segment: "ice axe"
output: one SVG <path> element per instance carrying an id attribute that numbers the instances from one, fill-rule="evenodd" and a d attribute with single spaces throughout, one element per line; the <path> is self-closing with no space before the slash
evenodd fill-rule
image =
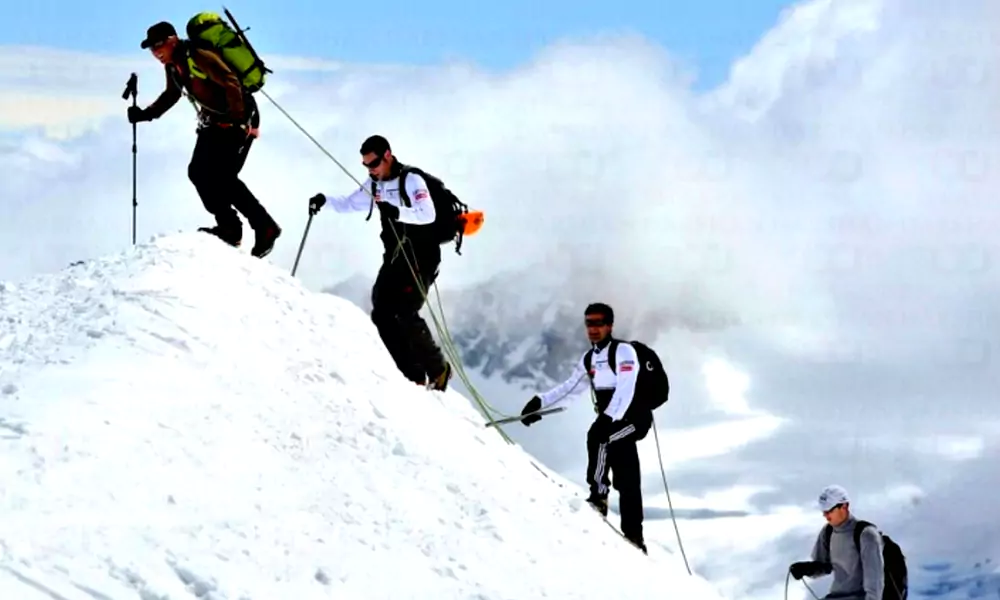
<path id="1" fill-rule="evenodd" d="M 137 138 L 137 124 L 132 122 L 132 229 L 132 244 L 136 245 L 136 209 L 137 211 L 136 174 Z M 122 94 L 122 99 L 127 100 L 131 95 L 132 101 L 132 107 L 137 107 L 137 74 L 133 72 L 127 82 L 125 89 Z"/>
<path id="2" fill-rule="evenodd" d="M 556 407 L 543 409 L 522 415 L 507 417 L 487 422 L 485 425 L 486 428 L 493 426 L 520 421 L 527 416 L 536 415 L 540 416 L 564 411 L 566 407 Z"/>

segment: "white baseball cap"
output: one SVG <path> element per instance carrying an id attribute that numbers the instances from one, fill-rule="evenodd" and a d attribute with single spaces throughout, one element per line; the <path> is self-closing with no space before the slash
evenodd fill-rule
<path id="1" fill-rule="evenodd" d="M 830 510 L 836 505 L 850 502 L 846 489 L 838 485 L 828 485 L 822 492 L 819 497 L 818 502 L 821 510 L 825 512 Z"/>

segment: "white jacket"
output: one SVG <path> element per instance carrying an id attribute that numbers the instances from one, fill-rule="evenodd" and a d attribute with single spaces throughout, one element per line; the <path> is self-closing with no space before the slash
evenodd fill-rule
<path id="1" fill-rule="evenodd" d="M 375 200 L 387 202 L 399 208 L 399 221 L 407 224 L 420 225 L 433 223 L 436 217 L 435 207 L 424 179 L 418 174 L 410 172 L 405 178 L 406 190 L 411 206 L 403 206 L 399 191 L 399 176 L 386 181 L 376 181 Z M 366 211 L 370 208 L 372 198 L 371 193 L 372 180 L 369 176 L 357 190 L 347 195 L 339 196 L 324 195 L 326 199 L 326 204 L 341 213 L 361 211 Z"/>

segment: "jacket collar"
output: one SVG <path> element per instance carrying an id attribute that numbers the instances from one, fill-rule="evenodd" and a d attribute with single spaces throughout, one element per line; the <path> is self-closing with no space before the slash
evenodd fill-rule
<path id="1" fill-rule="evenodd" d="M 598 342 L 593 344 L 594 351 L 600 351 L 606 348 L 610 343 L 613 339 L 613 336 L 610 335 Z"/>

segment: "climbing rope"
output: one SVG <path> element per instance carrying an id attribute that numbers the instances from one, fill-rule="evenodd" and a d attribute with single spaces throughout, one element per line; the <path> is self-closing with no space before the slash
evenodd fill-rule
<path id="1" fill-rule="evenodd" d="M 449 359 L 453 368 L 458 374 L 486 419 L 492 422 L 496 417 L 507 418 L 512 416 L 499 411 L 485 400 L 472 383 L 466 372 L 460 356 L 444 318 L 444 311 L 436 281 L 432 284 L 434 288 L 440 320 L 430 301 L 426 288 L 421 281 L 407 253 L 403 250 L 402 254 L 424 300 L 442 344 L 442 349 Z M 352 180 L 374 200 L 371 190 L 366 187 L 339 161 L 329 152 L 264 90 L 260 90 L 262 94 L 297 128 Z M 681 554 L 686 568 L 689 575 L 693 574 L 687 559 L 671 499 L 654 419 L 653 428 L 661 474 L 672 520 Z M 388 222 L 397 241 L 397 250 L 402 249 L 404 242 L 392 221 Z M 509 444 L 515 443 L 498 424 L 496 428 L 503 439 Z"/>
<path id="2" fill-rule="evenodd" d="M 657 452 L 661 474 L 667 499 L 671 517 L 677 538 L 680 551 L 686 568 L 689 575 L 693 575 L 692 571 L 689 565 L 683 545 L 673 507 L 662 458 L 662 454 L 659 443 L 656 424 L 654 417 L 652 427 L 656 444 Z"/>
<path id="3" fill-rule="evenodd" d="M 441 313 L 440 321 L 431 302 L 426 288 L 421 281 L 414 266 L 405 250 L 402 254 L 424 300 L 441 342 L 443 352 L 448 358 L 453 370 L 458 374 L 463 383 L 472 395 L 474 400 L 488 421 L 492 421 L 497 417 L 504 418 L 513 416 L 501 412 L 487 402 L 473 385 L 464 368 L 461 358 L 443 318 L 443 306 L 440 300 L 440 292 L 436 282 L 432 283 L 437 299 L 437 305 Z M 372 193 L 339 161 L 329 152 L 276 101 L 262 88 L 261 93 L 298 129 L 350 178 L 374 200 Z M 397 241 L 397 250 L 403 247 L 404 242 L 393 223 L 389 221 L 390 227 Z M 498 424 L 496 429 L 504 440 L 509 444 L 515 443 Z"/>
<path id="4" fill-rule="evenodd" d="M 802 582 L 805 587 L 816 600 L 821 600 L 820 598 L 806 582 L 803 578 Z"/>
<path id="5" fill-rule="evenodd" d="M 428 294 L 406 252 L 403 250 L 402 254 L 425 302 L 442 343 L 443 349 L 462 381 L 473 397 L 485 417 L 489 421 L 495 418 L 490 412 L 501 418 L 512 417 L 491 406 L 476 389 L 465 371 L 461 358 L 444 320 L 444 310 L 441 302 L 439 289 L 436 282 L 432 283 L 437 299 L 437 307 L 441 314 L 440 322 L 431 304 Z M 349 177 L 371 197 L 372 193 L 311 135 L 265 91 L 261 90 L 262 94 L 294 125 Z M 668 504 L 680 551 L 688 574 L 692 573 L 682 542 L 671 499 L 654 419 L 652 428 L 654 433 L 660 469 Z M 397 249 L 402 248 L 403 242 L 391 221 L 388 222 L 397 241 Z M 514 443 L 498 424 L 496 428 L 507 443 Z"/>
<path id="6" fill-rule="evenodd" d="M 785 595 L 785 600 L 788 600 L 789 587 L 791 576 L 791 572 L 790 570 L 786 575 L 784 597 Z M 817 600 L 822 600 L 808 584 L 803 578 L 802 583 L 812 596 Z"/>

